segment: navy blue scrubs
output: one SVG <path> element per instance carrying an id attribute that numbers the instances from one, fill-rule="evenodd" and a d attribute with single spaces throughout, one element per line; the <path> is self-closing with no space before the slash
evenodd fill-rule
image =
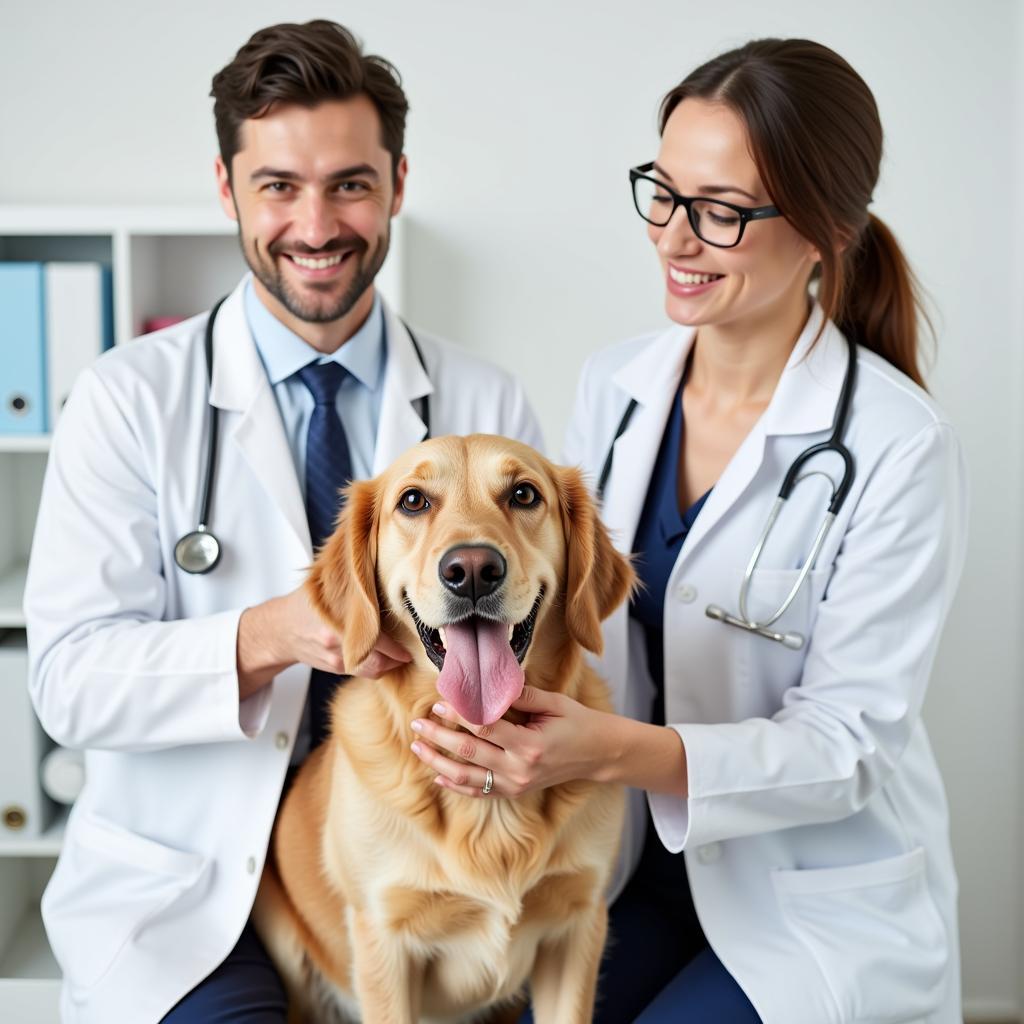
<path id="1" fill-rule="evenodd" d="M 288 1004 L 285 988 L 261 941 L 250 923 L 246 925 L 236 946 L 221 965 L 177 1004 L 163 1020 L 161 1024 L 286 1024 Z"/>
<path id="2" fill-rule="evenodd" d="M 599 1003 L 593 1021 L 605 1024 L 729 1021 L 733 1024 L 753 1024 L 760 1019 L 748 999 L 709 947 L 693 907 L 683 855 L 669 853 L 658 838 L 649 812 L 644 849 L 634 876 L 611 909 L 609 942 L 599 984 Z M 629 612 L 643 625 L 649 671 L 656 690 L 651 722 L 665 725 L 664 614 L 668 580 L 683 544 L 710 492 L 704 494 L 685 510 L 679 509 L 678 476 L 684 417 L 680 390 L 666 426 L 633 545 L 636 569 L 642 583 Z"/>
<path id="3" fill-rule="evenodd" d="M 693 907 L 683 854 L 670 854 L 661 843 L 648 812 L 647 831 L 641 861 L 625 890 L 610 908 L 610 932 L 599 981 L 594 1024 L 687 1024 L 691 1022 L 729 1022 L 733 1024 L 757 1024 L 759 1017 L 746 996 L 709 947 Z M 635 565 L 642 584 L 629 611 L 643 626 L 650 674 L 656 690 L 651 722 L 665 725 L 664 682 L 664 614 L 667 583 L 683 543 L 709 495 L 705 494 L 684 511 L 679 511 L 678 474 L 683 427 L 682 394 L 680 390 L 666 427 L 634 542 Z M 533 1020 L 528 1014 L 520 1024 Z"/>

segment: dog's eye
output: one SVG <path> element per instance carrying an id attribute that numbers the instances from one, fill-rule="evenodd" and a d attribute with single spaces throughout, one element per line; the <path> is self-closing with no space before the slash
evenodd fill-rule
<path id="1" fill-rule="evenodd" d="M 513 505 L 524 508 L 530 508 L 536 505 L 541 501 L 540 496 L 537 490 L 532 484 L 526 483 L 521 483 L 516 486 L 512 493 L 511 502 Z"/>
<path id="2" fill-rule="evenodd" d="M 399 507 L 403 512 L 410 513 L 418 513 L 430 508 L 430 504 L 422 492 L 415 489 L 410 489 L 403 493 L 400 499 Z"/>

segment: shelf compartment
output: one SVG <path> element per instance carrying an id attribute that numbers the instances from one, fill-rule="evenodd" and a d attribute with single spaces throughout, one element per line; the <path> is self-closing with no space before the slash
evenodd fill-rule
<path id="1" fill-rule="evenodd" d="M 0 903 L 0 1020 L 36 1024 L 59 1024 L 60 971 L 47 941 L 39 909 L 40 898 L 55 864 L 51 859 L 26 858 L 22 859 L 0 859 L 0 889 L 5 894 Z"/>
<path id="2" fill-rule="evenodd" d="M 41 981 L 60 981 L 60 972 L 47 940 L 38 907 L 33 906 L 27 908 L 16 926 L 14 939 L 0 962 L 0 978 Z"/>
<path id="3" fill-rule="evenodd" d="M 0 572 L 0 629 L 13 628 L 25 629 L 25 618 L 22 605 L 27 573 L 27 563 L 19 562 Z"/>
<path id="4" fill-rule="evenodd" d="M 246 269 L 236 237 L 233 233 L 161 235 L 133 233 L 128 236 L 129 286 L 131 315 L 130 334 L 118 340 L 125 341 L 142 333 L 146 318 L 170 316 L 187 318 L 207 310 L 220 298 L 234 290 Z"/>

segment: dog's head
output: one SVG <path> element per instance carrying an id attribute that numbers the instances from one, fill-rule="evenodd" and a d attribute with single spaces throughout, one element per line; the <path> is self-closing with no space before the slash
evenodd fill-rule
<path id="1" fill-rule="evenodd" d="M 380 634 L 383 612 L 386 629 L 405 644 L 421 667 L 438 672 L 437 690 L 465 720 L 481 725 L 500 719 L 520 694 L 537 630 L 569 639 L 596 653 L 602 648 L 600 623 L 626 597 L 635 580 L 629 562 L 613 548 L 577 469 L 556 466 L 522 443 L 487 435 L 436 438 L 413 447 L 376 479 L 351 484 L 336 530 L 317 557 L 307 584 L 313 605 L 341 635 L 345 664 L 356 665 L 370 653 Z"/>

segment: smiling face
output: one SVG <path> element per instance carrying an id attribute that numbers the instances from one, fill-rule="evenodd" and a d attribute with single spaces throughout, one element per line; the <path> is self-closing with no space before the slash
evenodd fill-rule
<path id="1" fill-rule="evenodd" d="M 521 692 L 524 681 L 523 663 L 529 653 L 538 618 L 546 612 L 545 597 L 558 593 L 564 581 L 564 543 L 557 484 L 548 466 L 530 448 L 484 437 L 472 445 L 451 437 L 427 443 L 393 466 L 381 488 L 377 575 L 386 605 L 399 620 L 414 627 L 417 639 L 408 644 L 440 672 L 436 688 L 469 722 L 490 722 L 499 719 Z"/>
<path id="2" fill-rule="evenodd" d="M 230 177 L 220 158 L 217 162 L 220 199 L 227 214 L 237 220 L 244 257 L 255 275 L 258 296 L 283 323 L 311 342 L 309 324 L 341 325 L 341 342 L 355 331 L 369 312 L 373 298 L 371 285 L 388 252 L 390 218 L 401 208 L 406 168 L 404 156 L 393 175 L 391 154 L 382 145 L 380 117 L 370 98 L 360 95 L 341 101 L 326 101 L 311 108 L 295 105 L 277 106 L 263 117 L 246 120 L 241 126 L 239 151 L 233 157 Z"/>
<path id="3" fill-rule="evenodd" d="M 573 643 L 598 652 L 601 646 L 600 622 L 625 598 L 634 578 L 628 563 L 611 545 L 578 470 L 553 465 L 528 446 L 494 435 L 436 438 L 414 446 L 377 479 L 352 484 L 338 527 L 315 561 L 307 588 L 313 605 L 341 633 L 345 664 L 358 665 L 375 643 L 382 626 L 413 654 L 415 669 L 468 721 L 483 724 L 499 720 L 521 693 L 527 670 L 551 676 Z"/>
<path id="4" fill-rule="evenodd" d="M 665 227 L 648 226 L 648 234 L 656 249 L 665 277 L 667 314 L 677 323 L 696 326 L 707 325 L 756 328 L 759 323 L 770 322 L 805 304 L 809 277 L 818 257 L 815 249 L 782 217 L 748 223 L 737 247 L 717 248 L 696 237 L 681 206 Z M 749 147 L 747 132 L 741 118 L 728 106 L 691 98 L 680 102 L 666 124 L 653 174 L 683 196 L 706 196 L 746 207 L 768 206 L 774 203 L 761 180 Z"/>

